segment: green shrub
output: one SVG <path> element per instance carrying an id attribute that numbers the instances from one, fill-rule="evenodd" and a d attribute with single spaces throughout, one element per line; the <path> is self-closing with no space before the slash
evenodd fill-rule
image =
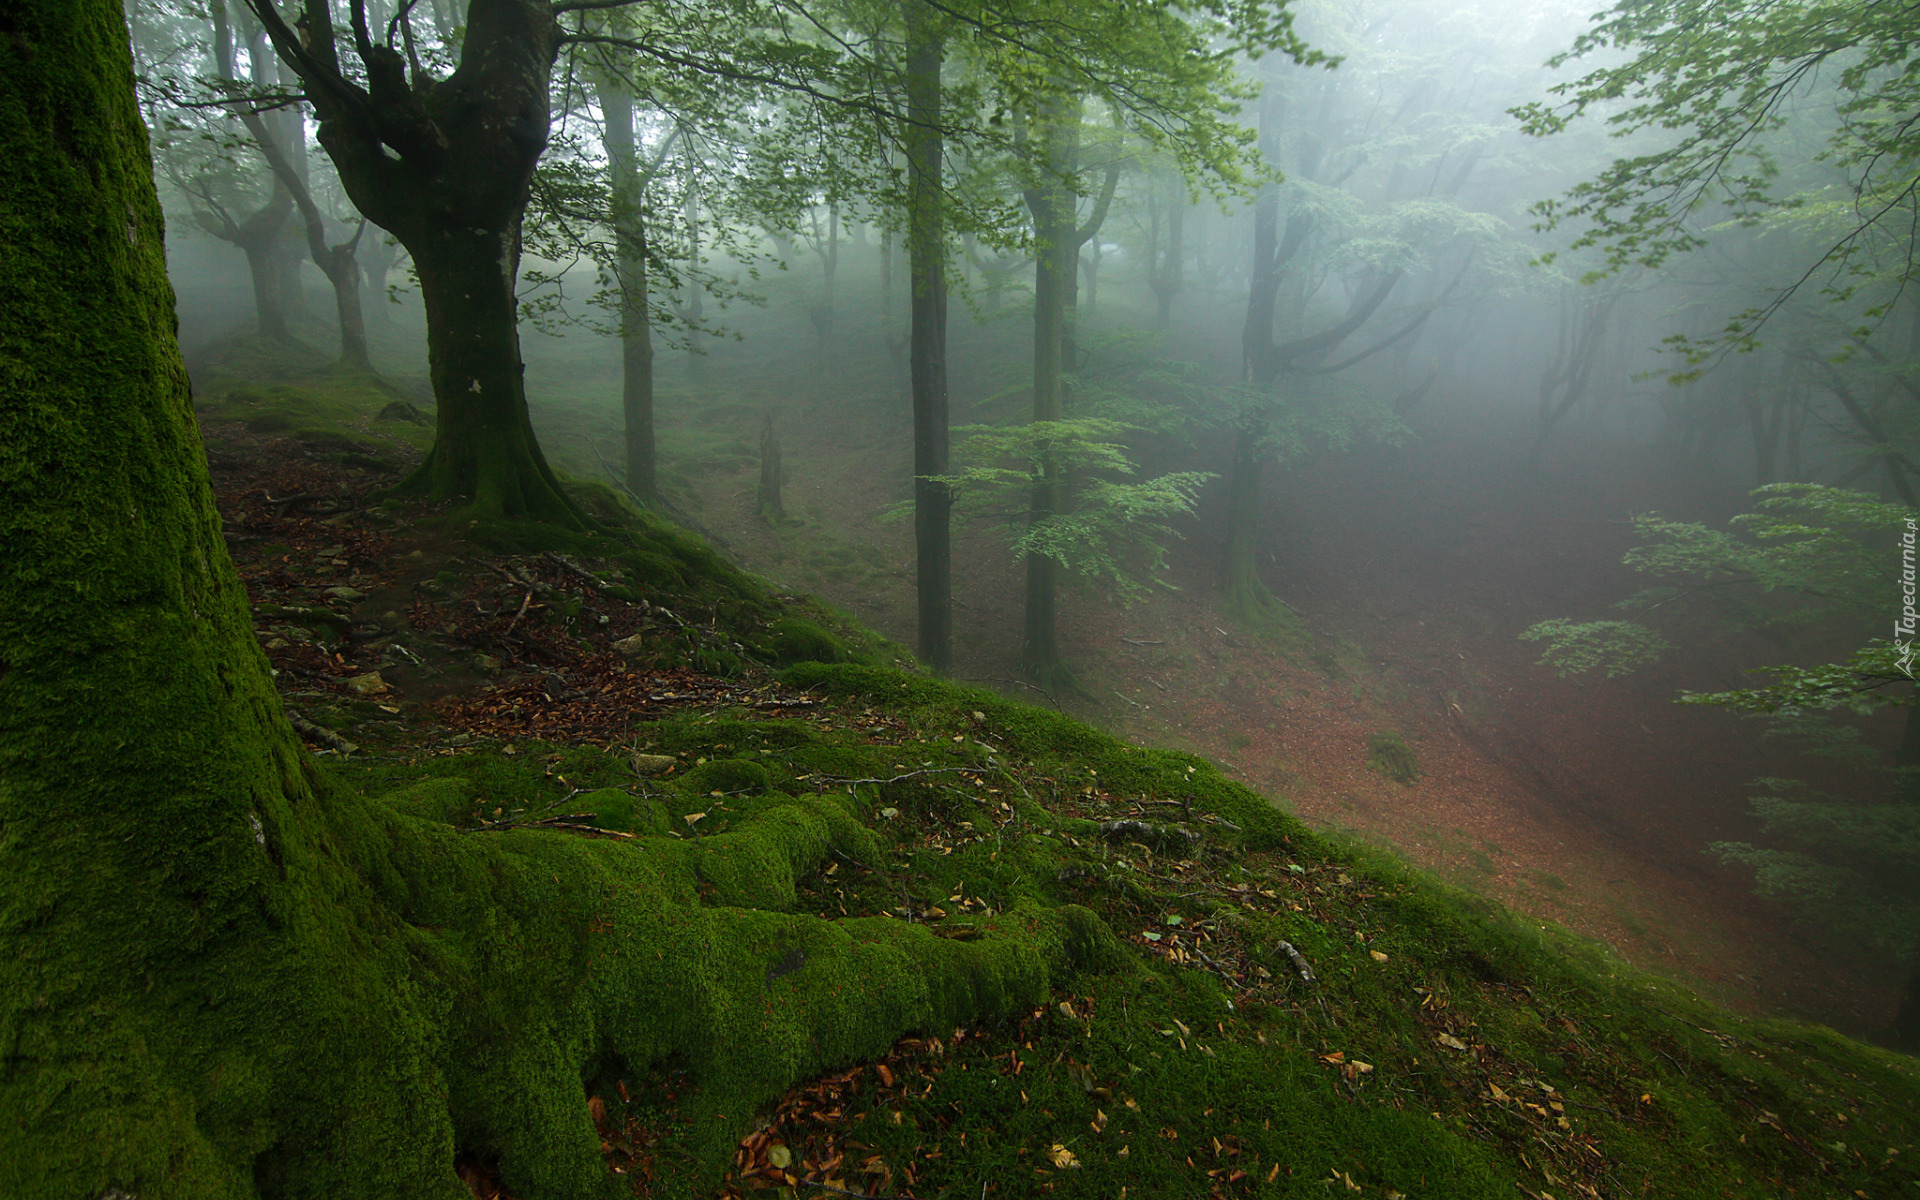
<path id="1" fill-rule="evenodd" d="M 1367 768 L 1389 779 L 1408 785 L 1417 782 L 1421 775 L 1415 753 L 1398 732 L 1382 731 L 1369 735 L 1368 752 L 1365 762 Z"/>

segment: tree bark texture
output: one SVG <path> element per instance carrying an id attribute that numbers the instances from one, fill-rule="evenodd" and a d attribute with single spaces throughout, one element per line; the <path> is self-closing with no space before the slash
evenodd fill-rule
<path id="1" fill-rule="evenodd" d="M 908 117 L 904 134 L 909 174 L 908 254 L 911 285 L 910 373 L 914 430 L 914 478 L 918 650 L 922 659 L 939 672 L 951 669 L 951 495 L 947 485 L 935 480 L 949 471 L 949 427 L 946 340 L 947 294 L 943 219 L 941 105 L 942 38 L 930 28 L 932 15 L 922 0 L 906 0 Z"/>

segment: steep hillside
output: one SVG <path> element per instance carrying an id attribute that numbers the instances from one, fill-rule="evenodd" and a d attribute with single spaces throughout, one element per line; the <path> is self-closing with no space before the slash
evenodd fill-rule
<path id="1" fill-rule="evenodd" d="M 337 779 L 475 838 L 626 840 L 690 871 L 698 902 L 833 917 L 854 941 L 888 922 L 967 942 L 1011 923 L 1072 928 L 1075 981 L 1004 1025 L 925 1028 L 878 1061 L 856 1061 L 778 1094 L 700 1069 L 715 1056 L 697 1037 L 733 1036 L 749 1062 L 755 1022 L 834 994 L 840 983 L 802 947 L 769 946 L 745 989 L 768 1000 L 727 1032 L 700 1031 L 654 1062 L 607 1062 L 581 1085 L 579 1120 L 598 1126 L 610 1195 L 1222 1196 L 1902 1196 L 1919 1187 L 1920 1071 L 1914 1062 L 1809 1026 L 1743 1019 L 1627 967 L 1592 942 L 1455 890 L 1377 852 L 1327 839 L 1197 755 L 1132 746 L 1058 713 L 919 674 L 895 647 L 827 608 L 743 574 L 691 536 L 592 487 L 578 491 L 604 524 L 591 535 L 453 522 L 434 507 L 382 498 L 421 442 L 404 400 L 357 381 L 293 374 L 278 381 L 202 381 L 202 414 L 229 538 L 289 709 Z M 458 1147 L 475 1195 L 540 1200 L 561 1187 L 489 1144 Z"/>

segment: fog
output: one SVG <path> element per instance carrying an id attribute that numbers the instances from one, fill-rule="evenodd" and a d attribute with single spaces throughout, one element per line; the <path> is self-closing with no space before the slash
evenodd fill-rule
<path id="1" fill-rule="evenodd" d="M 1082 85 L 1070 120 L 997 77 L 995 53 L 954 34 L 945 64 L 945 362 L 952 510 L 950 676 L 1068 712 L 1141 743 L 1195 750 L 1318 826 L 1386 847 L 1450 883 L 1575 931 L 1742 1008 L 1881 1036 L 1908 990 L 1914 893 L 1900 858 L 1873 858 L 1873 812 L 1909 803 L 1908 683 L 1869 663 L 1826 699 L 1676 703 L 1781 682 L 1755 669 L 1845 664 L 1901 617 L 1899 508 L 1914 503 L 1917 302 L 1903 284 L 1910 234 L 1881 222 L 1835 259 L 1877 184 L 1823 150 L 1849 93 L 1835 69 L 1786 90 L 1764 137 L 1777 204 L 1741 200 L 1740 167 L 1652 186 L 1678 220 L 1604 227 L 1569 205 L 1616 160 L 1673 146 L 1685 131 L 1607 124 L 1637 101 L 1604 98 L 1552 136 L 1532 136 L 1514 111 L 1631 54 L 1615 50 L 1550 67 L 1587 26 L 1587 6 L 1380 0 L 1301 7 L 1293 31 L 1337 65 L 1244 55 L 1227 27 L 1209 34 L 1240 82 L 1210 84 L 1246 136 L 1192 149 L 1203 105 L 1143 115 L 1116 99 L 1156 92 Z M 917 588 L 910 141 L 863 107 L 713 84 L 648 65 L 629 80 L 630 177 L 611 162 L 607 92 L 579 44 L 561 49 L 548 145 L 532 181 L 514 281 L 527 410 L 545 458 L 563 480 L 603 483 L 666 514 L 784 592 L 812 593 L 898 643 L 903 661 L 923 644 Z M 189 105 L 211 35 L 188 5 L 132 2 L 183 342 L 203 410 L 242 387 L 307 386 L 341 356 L 335 291 L 233 105 Z M 308 107 L 263 105 L 305 176 L 328 245 L 353 244 L 371 366 L 386 391 L 436 418 L 420 268 L 392 236 L 354 209 Z M 1049 250 L 1032 197 L 1052 191 L 1080 242 L 1067 293 L 1058 421 L 1035 441 L 1037 266 Z M 301 90 L 236 14 L 232 94 Z M 652 496 L 629 455 L 635 338 L 651 349 Z M 1053 563 L 1052 645 L 1035 649 L 1030 559 Z M 238 231 L 279 203 L 282 220 L 251 274 Z M 421 5 L 420 51 L 450 63 L 459 33 L 433 27 Z M 1825 491 L 1754 493 L 1776 483 L 1850 490 L 1864 509 Z M 256 308 L 269 292 L 288 332 L 271 337 Z M 644 329 L 619 297 L 645 280 Z"/>

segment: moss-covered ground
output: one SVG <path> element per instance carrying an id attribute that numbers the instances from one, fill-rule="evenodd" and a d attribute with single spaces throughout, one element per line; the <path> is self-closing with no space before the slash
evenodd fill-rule
<path id="1" fill-rule="evenodd" d="M 296 417 L 293 428 L 377 438 L 369 463 L 240 419 L 232 389 L 202 401 L 228 535 L 286 699 L 336 782 L 379 797 L 451 843 L 492 840 L 522 864 L 594 853 L 607 883 L 651 863 L 632 893 L 679 916 L 645 957 L 714 936 L 745 939 L 699 1005 L 668 1004 L 614 1041 L 646 1052 L 589 1065 L 577 1101 L 599 1131 L 606 1176 L 591 1186 L 525 1167 L 541 1150 L 511 1144 L 509 1113 L 466 1113 L 456 1135 L 462 1175 L 477 1194 L 803 1195 L 994 1196 L 1898 1196 L 1920 1192 L 1920 1071 L 1914 1062 L 1813 1027 L 1744 1019 L 1623 966 L 1597 946 L 1445 887 L 1378 853 L 1328 841 L 1195 756 L 1130 746 L 1058 714 L 924 676 L 889 645 L 831 611 L 741 574 L 691 536 L 589 488 L 576 492 L 604 523 L 591 534 L 449 522 L 433 505 L 382 503 L 383 460 L 404 458 L 408 422 L 371 420 L 391 398 L 372 388 Z M 1037 929 L 1081 970 L 1005 1019 L 968 1024 L 943 997 L 899 997 L 872 973 L 991 945 L 1008 923 Z M 826 1071 L 792 1083 L 793 1029 L 745 1003 L 787 989 L 822 1001 L 850 991 L 919 1016 L 915 1035 L 886 1049 L 861 1040 L 878 1023 L 851 1014 L 845 1043 L 817 1041 L 805 1057 Z M 449 1055 L 510 1090 L 514 1070 L 485 1073 L 497 1046 L 558 1017 L 531 1004 L 496 1011 Z M 1019 994 L 1033 970 L 985 956 L 977 969 Z"/>

